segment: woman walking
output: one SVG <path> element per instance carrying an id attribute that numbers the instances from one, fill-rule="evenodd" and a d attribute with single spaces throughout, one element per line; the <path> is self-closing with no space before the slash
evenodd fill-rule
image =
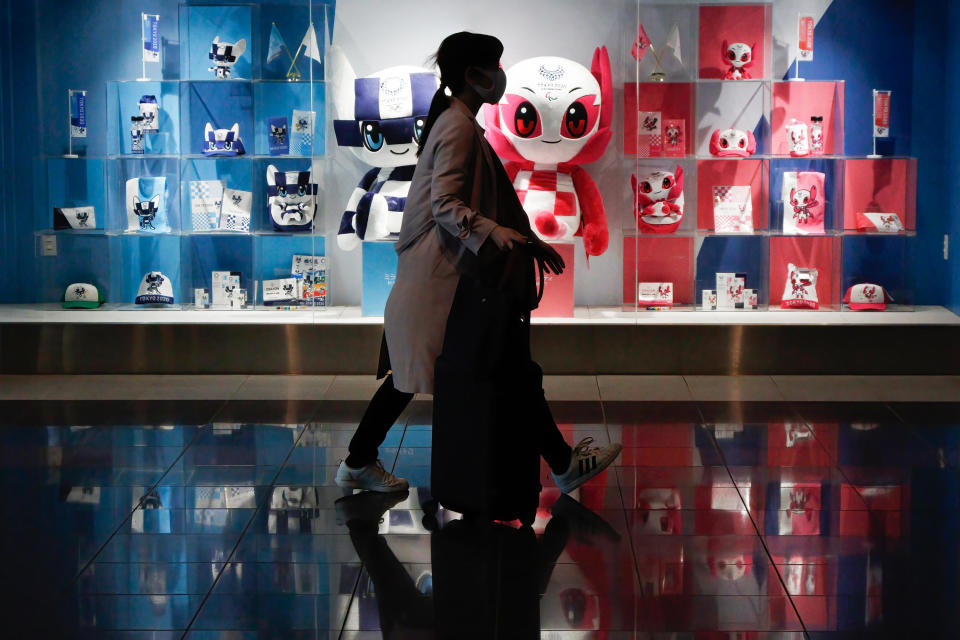
<path id="1" fill-rule="evenodd" d="M 531 232 L 526 216 L 508 216 L 499 210 L 508 205 L 522 209 L 508 177 L 475 118 L 483 103 L 497 104 L 507 83 L 499 61 L 504 47 L 497 38 L 463 31 L 445 38 L 435 55 L 442 79 L 419 138 L 418 161 L 406 201 L 397 249 L 399 256 L 396 280 L 386 303 L 379 375 L 386 378 L 372 399 L 349 446 L 349 455 L 338 467 L 335 482 L 340 487 L 386 492 L 407 490 L 409 484 L 384 469 L 376 450 L 415 393 L 433 393 L 435 363 L 443 347 L 445 330 L 461 276 L 482 279 L 503 262 L 496 256 L 523 246 L 548 270 L 559 274 L 565 266 L 559 254 Z M 607 467 L 620 454 L 620 443 L 596 449 L 588 437 L 572 448 L 566 443 L 540 394 L 537 424 L 530 426 L 539 430 L 540 452 L 550 467 L 556 484 L 565 493 L 573 490 Z M 514 288 L 536 287 L 532 280 L 516 283 Z"/>

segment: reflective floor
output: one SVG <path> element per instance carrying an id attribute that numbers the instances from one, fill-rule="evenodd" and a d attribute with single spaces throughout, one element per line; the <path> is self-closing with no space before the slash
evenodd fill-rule
<path id="1" fill-rule="evenodd" d="M 22 637 L 141 638 L 647 638 L 956 637 L 960 613 L 960 404 L 556 401 L 550 404 L 568 440 L 623 441 L 622 460 L 570 497 L 560 497 L 543 467 L 540 508 L 534 530 L 464 521 L 449 511 L 429 516 L 430 402 L 417 400 L 399 421 L 381 452 L 386 466 L 410 481 L 411 491 L 401 496 L 352 495 L 333 486 L 332 477 L 365 404 L 359 401 L 0 402 L 0 505 L 5 629 L 22 626 Z"/>

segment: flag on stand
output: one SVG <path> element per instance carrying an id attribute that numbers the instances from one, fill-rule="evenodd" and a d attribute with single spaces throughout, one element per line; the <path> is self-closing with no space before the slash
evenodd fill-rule
<path id="1" fill-rule="evenodd" d="M 304 48 L 304 55 L 307 57 L 322 63 L 322 57 L 317 44 L 317 40 L 314 26 L 312 22 L 299 47 Z"/>
<path id="2" fill-rule="evenodd" d="M 648 49 L 652 43 L 641 22 L 639 27 L 637 36 L 633 44 L 632 55 L 638 62 L 642 60 Z"/>
<path id="3" fill-rule="evenodd" d="M 270 64 L 282 55 L 284 47 L 286 46 L 284 41 L 275 23 L 273 23 L 271 28 L 266 63 Z"/>
<path id="4" fill-rule="evenodd" d="M 679 29 L 677 24 L 674 24 L 666 41 L 663 49 L 671 49 L 677 61 L 682 65 L 681 47 L 680 42 Z M 664 54 L 662 50 L 661 55 Z"/>
<path id="5" fill-rule="evenodd" d="M 158 62 L 160 54 L 159 21 L 159 15 L 155 15 L 142 13 L 142 33 L 143 47 L 142 60 L 145 62 Z"/>

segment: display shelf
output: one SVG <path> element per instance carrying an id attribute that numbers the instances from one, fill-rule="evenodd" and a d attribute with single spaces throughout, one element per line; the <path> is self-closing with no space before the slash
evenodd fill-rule
<path id="1" fill-rule="evenodd" d="M 732 310 L 723 305 L 735 305 L 740 300 L 734 295 L 720 297 L 718 289 L 718 274 L 731 274 L 736 278 L 742 278 L 740 285 L 744 291 L 749 290 L 755 291 L 757 296 L 757 310 L 765 309 L 769 305 L 767 268 L 769 249 L 769 238 L 763 234 L 715 234 L 698 238 L 695 266 L 696 270 L 695 291 L 695 302 L 697 310 L 713 311 L 704 307 L 704 292 L 715 292 L 717 296 L 717 311 Z M 743 302 L 745 308 L 748 302 L 745 298 Z M 756 311 L 746 308 L 742 310 Z"/>
<path id="2" fill-rule="evenodd" d="M 34 236 L 51 235 L 67 235 L 90 236 L 97 236 L 116 235 L 103 229 L 55 229 L 50 228 L 46 229 L 34 230 Z"/>

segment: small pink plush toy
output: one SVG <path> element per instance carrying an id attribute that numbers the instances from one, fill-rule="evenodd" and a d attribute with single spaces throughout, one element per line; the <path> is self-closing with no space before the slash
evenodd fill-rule
<path id="1" fill-rule="evenodd" d="M 735 42 L 730 45 L 725 39 L 722 44 L 721 54 L 725 62 L 730 66 L 722 77 L 723 80 L 730 80 L 753 79 L 748 69 L 753 65 L 753 51 L 756 47 L 756 42 L 751 46 L 741 42 Z"/>
<path id="2" fill-rule="evenodd" d="M 637 201 L 637 220 L 639 229 L 645 233 L 665 234 L 675 232 L 683 218 L 684 210 L 683 183 L 684 176 L 682 167 L 678 165 L 674 173 L 662 170 L 652 172 L 639 181 L 635 176 L 631 176 L 631 182 Z"/>

